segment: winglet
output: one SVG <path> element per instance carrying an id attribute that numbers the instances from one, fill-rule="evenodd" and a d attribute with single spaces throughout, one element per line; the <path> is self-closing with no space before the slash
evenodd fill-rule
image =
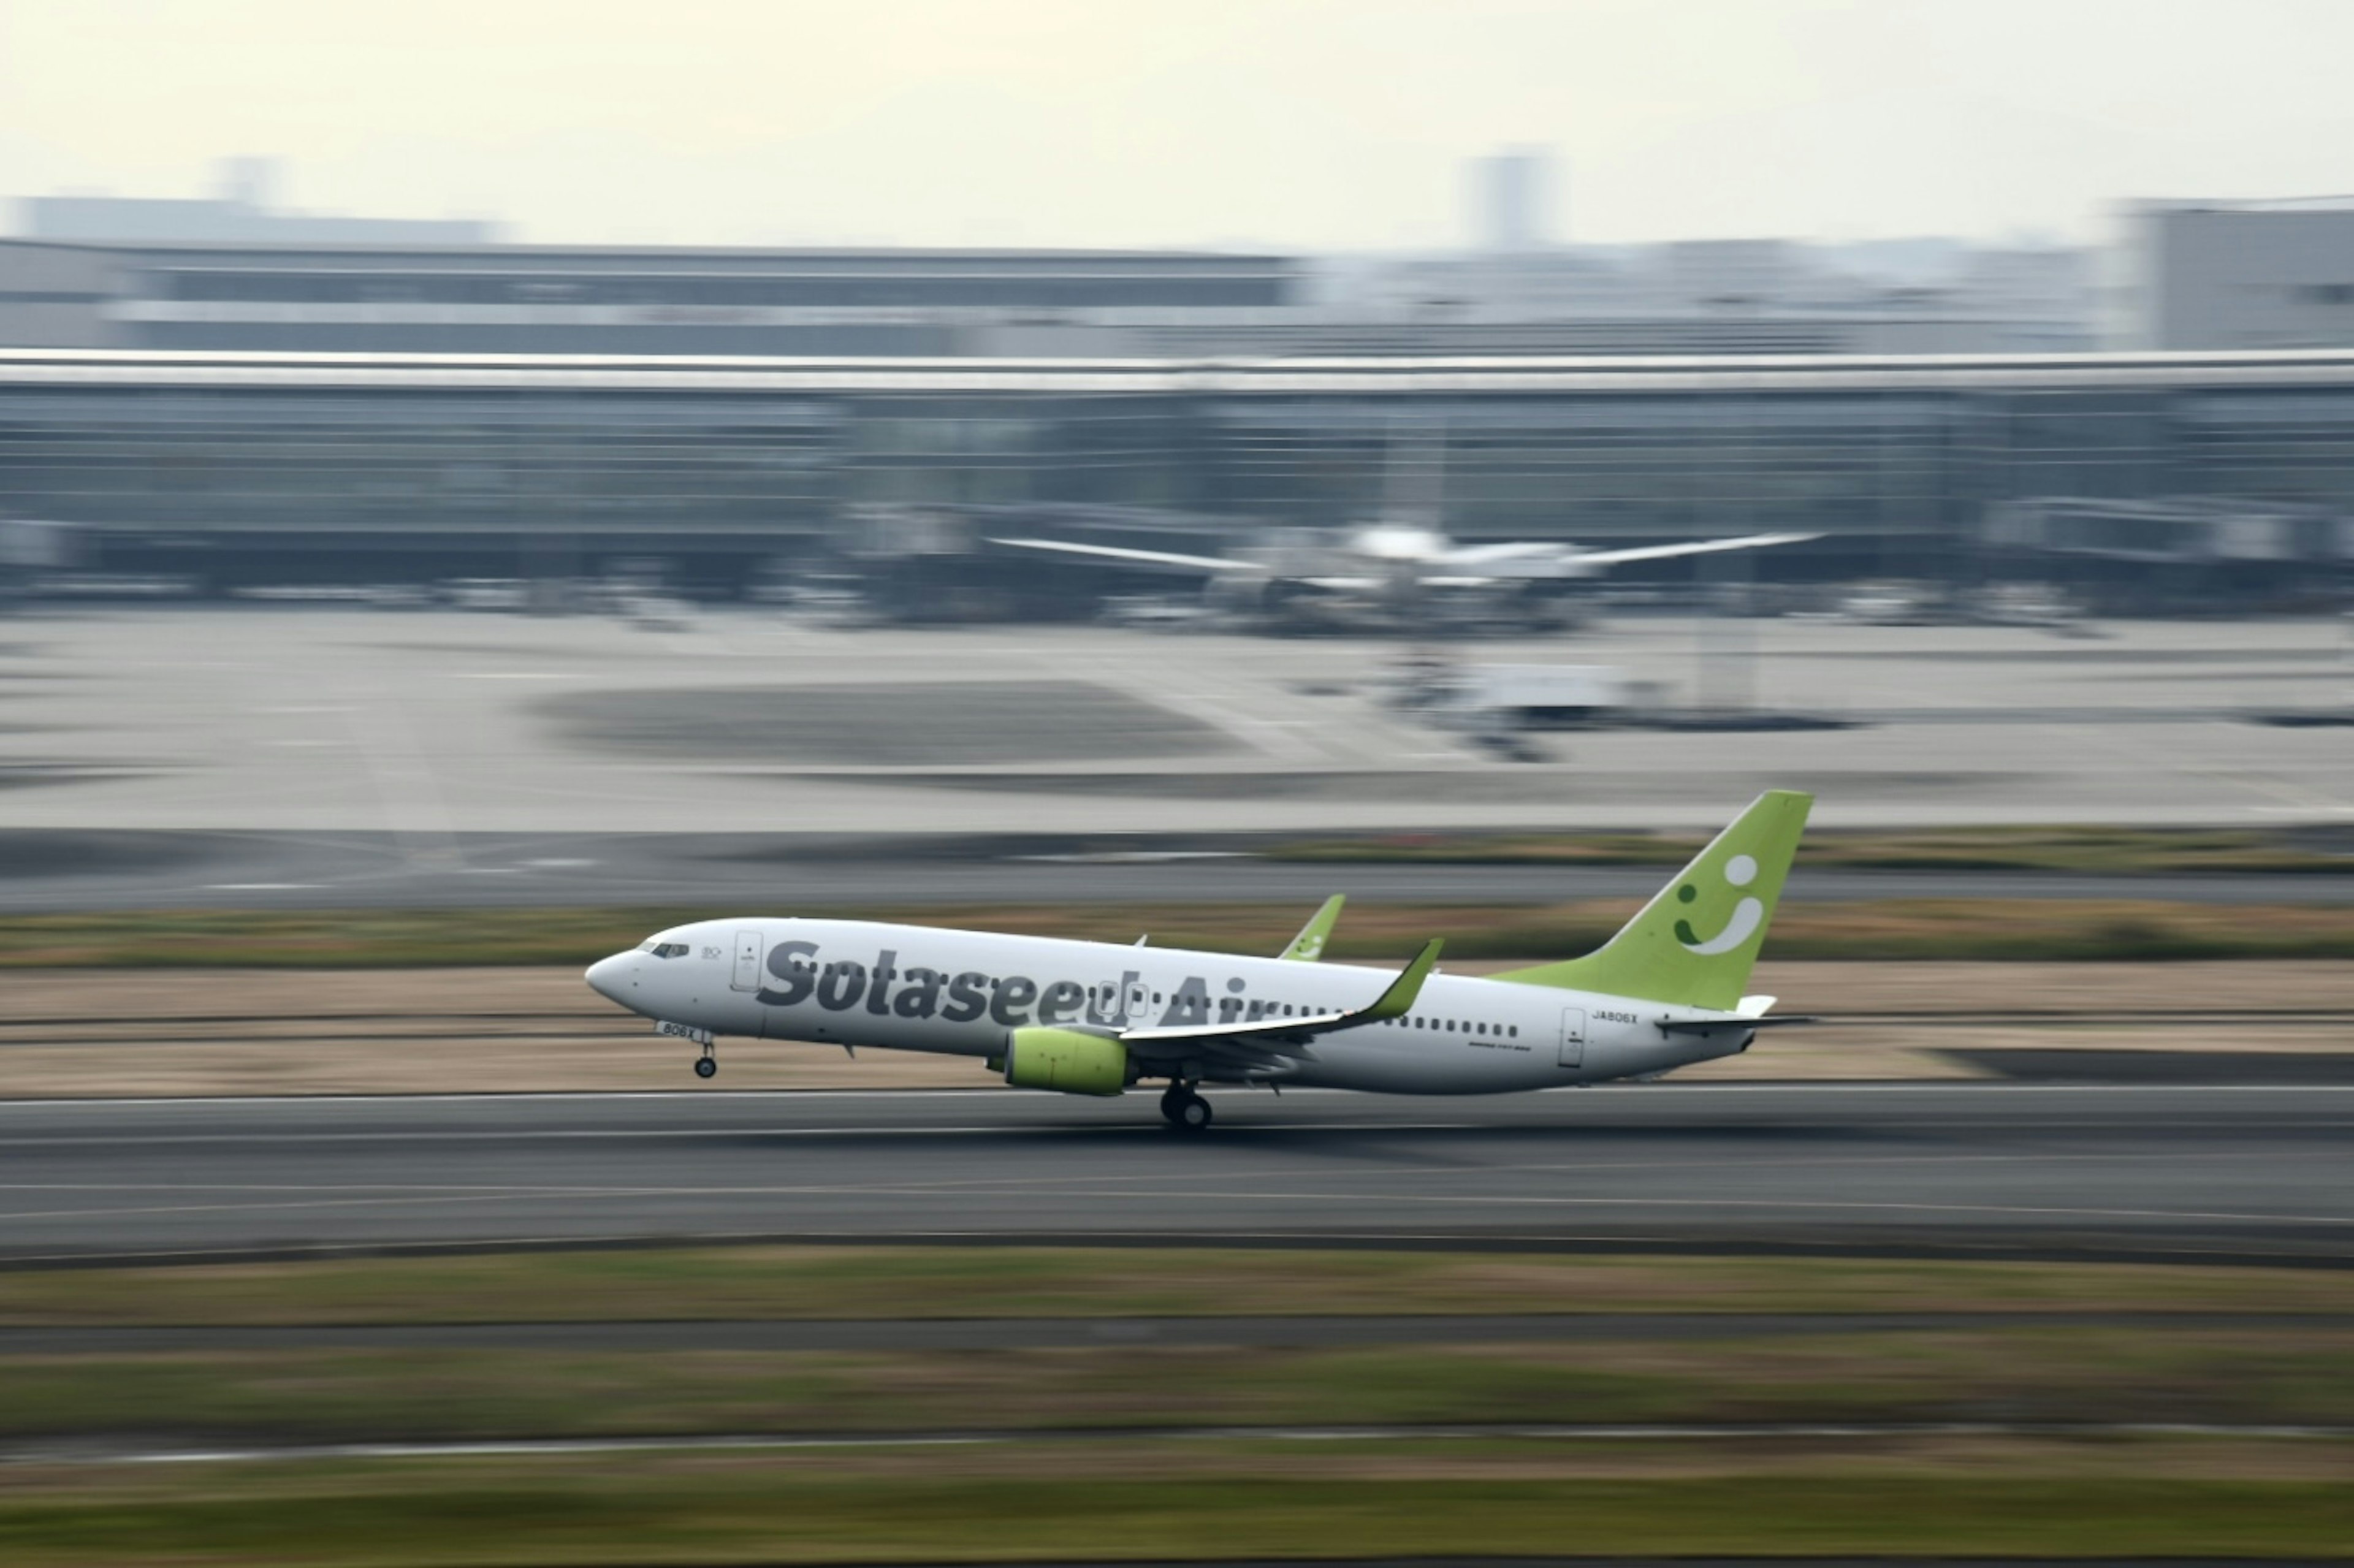
<path id="1" fill-rule="evenodd" d="M 1405 1015 L 1412 1009 L 1425 982 L 1435 969 L 1444 938 L 1433 938 L 1426 943 L 1416 957 L 1373 1003 L 1353 1018 L 1351 1022 L 1381 1022 Z"/>
<path id="2" fill-rule="evenodd" d="M 1320 959 L 1345 901 L 1345 895 L 1337 894 L 1330 896 L 1278 956 L 1283 960 L 1315 961 Z"/>
<path id="3" fill-rule="evenodd" d="M 1384 1022 L 1405 1015 L 1414 1007 L 1426 980 L 1434 970 L 1443 941 L 1433 938 L 1371 1005 L 1363 1009 L 1306 1016 L 1255 1019 L 1222 1024 L 1135 1028 L 1122 1031 L 1117 1038 L 1132 1047 L 1156 1053 L 1175 1045 L 1240 1047 L 1278 1056 L 1300 1057 L 1306 1053 L 1285 1050 L 1267 1042 L 1281 1041 L 1302 1044 L 1316 1035 L 1364 1023 Z"/>

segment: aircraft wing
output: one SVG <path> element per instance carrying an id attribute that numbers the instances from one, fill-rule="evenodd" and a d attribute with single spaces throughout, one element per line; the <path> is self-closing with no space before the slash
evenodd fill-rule
<path id="1" fill-rule="evenodd" d="M 1516 542 L 1473 546 L 1449 549 L 1436 556 L 1437 564 L 1447 567 L 1473 567 L 1508 561 L 1556 558 L 1575 552 L 1558 543 Z"/>
<path id="2" fill-rule="evenodd" d="M 1311 1055 L 1308 1048 L 1317 1035 L 1363 1023 L 1380 1022 L 1404 1015 L 1412 1009 L 1426 979 L 1435 968 L 1444 939 L 1432 939 L 1373 1003 L 1362 1008 L 1295 1017 L 1257 1019 L 1232 1023 L 1134 1028 L 1121 1032 L 1117 1038 L 1147 1055 L 1165 1055 L 1196 1048 L 1252 1057 L 1297 1058 Z"/>
<path id="3" fill-rule="evenodd" d="M 1315 961 L 1320 959 L 1345 901 L 1345 895 L 1337 894 L 1330 896 L 1278 956 L 1283 959 L 1302 961 Z"/>
<path id="4" fill-rule="evenodd" d="M 1823 536 L 1817 533 L 1774 533 L 1729 538 L 1573 553 L 1564 558 L 1577 567 L 1601 567 L 1728 551 L 1768 547 L 1808 541 Z"/>
<path id="5" fill-rule="evenodd" d="M 987 542 L 1006 546 L 1085 556 L 1152 567 L 1181 568 L 1196 572 L 1267 574 L 1267 567 L 1241 559 L 1041 539 L 992 537 Z"/>

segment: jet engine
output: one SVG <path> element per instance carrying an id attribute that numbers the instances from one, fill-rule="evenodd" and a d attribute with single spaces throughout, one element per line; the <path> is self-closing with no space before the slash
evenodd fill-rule
<path id="1" fill-rule="evenodd" d="M 1116 1096 L 1123 1093 L 1130 1076 L 1129 1053 L 1122 1042 L 1097 1034 L 1051 1027 L 1034 1027 L 1012 1030 L 1001 1062 L 1004 1081 L 1013 1086 L 1092 1096 Z"/>

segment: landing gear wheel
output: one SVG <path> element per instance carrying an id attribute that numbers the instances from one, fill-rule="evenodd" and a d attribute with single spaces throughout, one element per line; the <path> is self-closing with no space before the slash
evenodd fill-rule
<path id="1" fill-rule="evenodd" d="M 716 1058 L 706 1055 L 696 1060 L 694 1065 L 694 1071 L 698 1077 L 708 1079 L 715 1075 L 717 1069 Z"/>
<path id="2" fill-rule="evenodd" d="M 1173 1127 L 1182 1131 L 1198 1132 L 1207 1128 L 1213 1118 L 1211 1104 L 1188 1086 L 1178 1086 L 1163 1095 L 1161 1105 L 1162 1115 Z"/>

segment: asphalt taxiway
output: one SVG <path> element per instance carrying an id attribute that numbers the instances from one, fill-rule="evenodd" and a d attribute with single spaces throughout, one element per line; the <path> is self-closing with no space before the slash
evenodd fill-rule
<path id="1" fill-rule="evenodd" d="M 2009 1255 L 2354 1261 L 2354 1086 L 1669 1084 L 1469 1101 L 1238 1091 L 1215 1095 L 1219 1124 L 1204 1138 L 1167 1130 L 1147 1094 L 1108 1102 L 969 1091 L 28 1102 L 0 1104 L 0 1260 L 741 1239 L 1681 1246 Z"/>
<path id="2" fill-rule="evenodd" d="M 661 632 L 599 619 L 181 606 L 41 616 L 0 642 L 0 783 L 12 827 L 68 832 L 389 834 L 406 864 L 452 866 L 490 881 L 526 869 L 473 856 L 471 834 L 733 833 L 1138 834 L 1561 830 L 1712 831 L 1763 788 L 1812 790 L 1821 828 L 2055 822 L 2342 830 L 2350 812 L 2346 729 L 2262 723 L 2282 714 L 2343 719 L 2349 672 L 2337 620 L 2109 623 L 2087 639 L 2001 627 L 1883 627 L 1622 616 L 1580 636 L 1463 644 L 1445 655 L 1459 664 L 1600 665 L 1657 691 L 1668 710 L 1740 706 L 1852 721 L 1833 730 L 1609 729 L 1544 737 L 1510 761 L 1402 699 L 1421 680 L 1393 641 L 1163 637 L 1090 625 L 827 630 L 748 609 L 713 609 Z M 212 864 L 203 884 L 306 879 Z M 1701 654 L 1724 632 L 1737 632 L 1748 658 Z M 599 859 L 576 848 L 524 858 Z"/>

